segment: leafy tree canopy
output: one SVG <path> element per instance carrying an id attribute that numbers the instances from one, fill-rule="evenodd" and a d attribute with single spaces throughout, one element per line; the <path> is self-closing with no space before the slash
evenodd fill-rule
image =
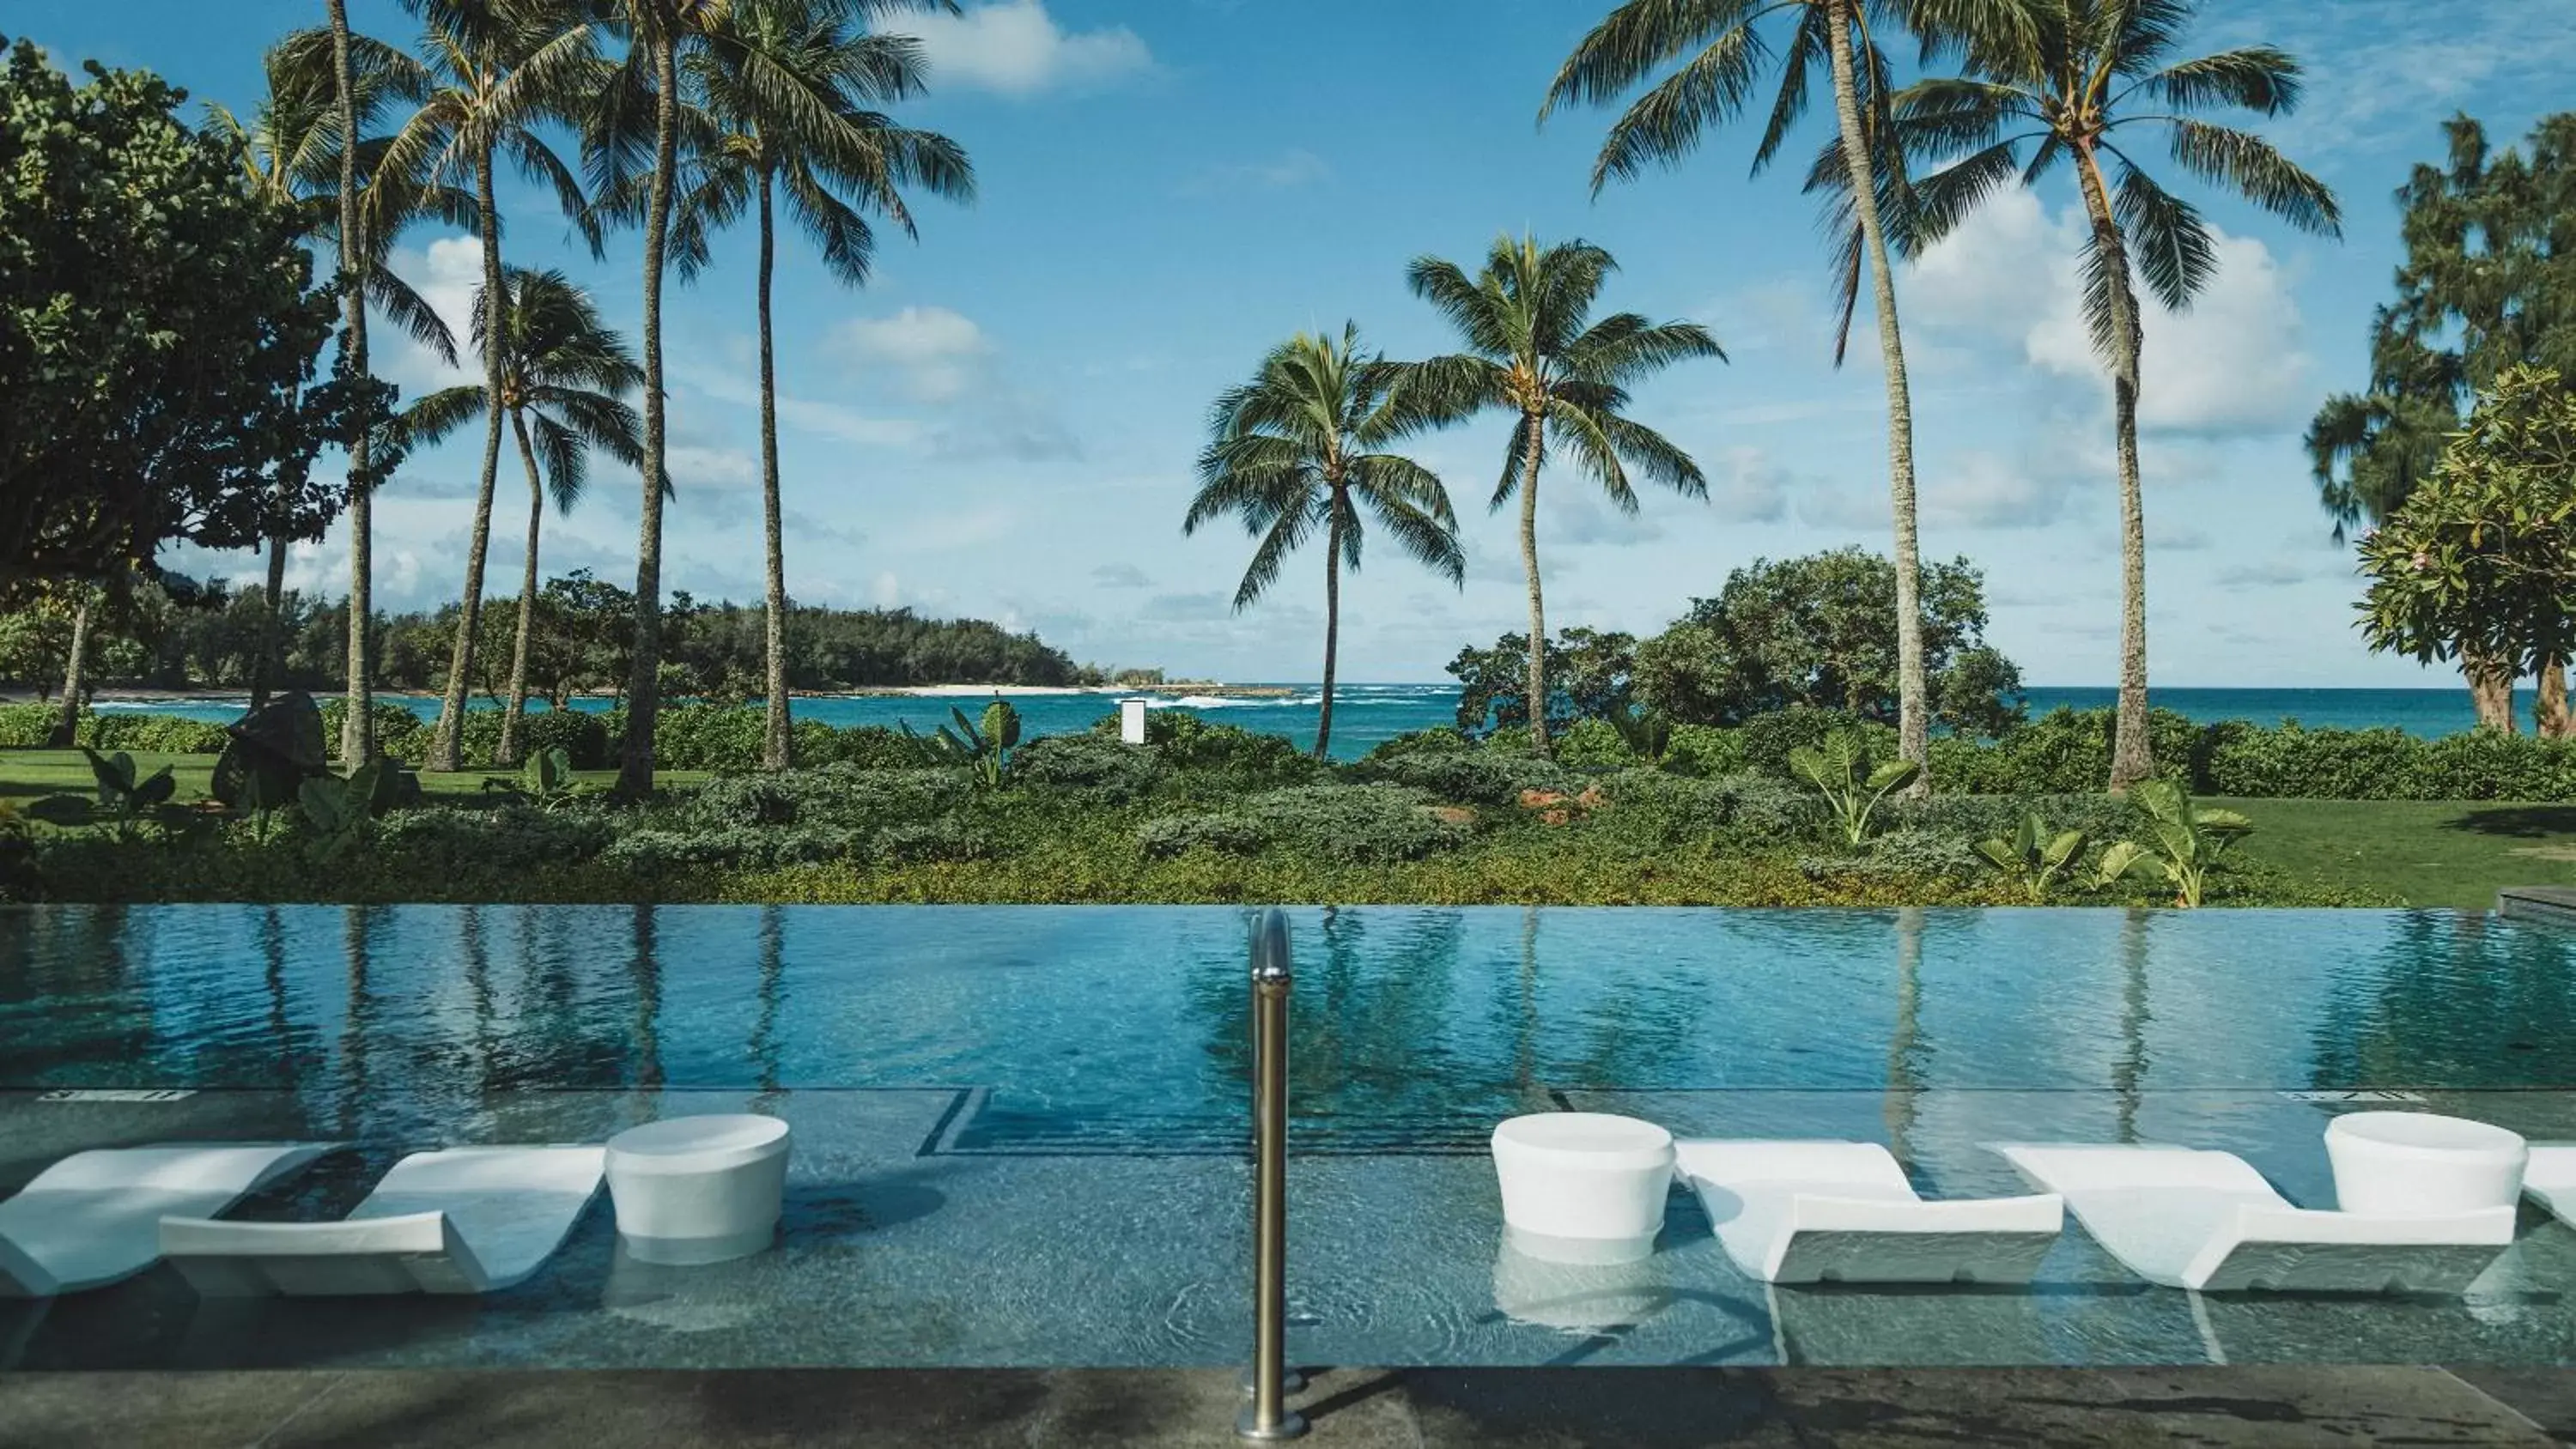
<path id="1" fill-rule="evenodd" d="M 1597 719 L 1624 722 L 1632 718 L 1632 677 L 1636 641 L 1631 634 L 1578 627 L 1564 630 L 1545 644 L 1544 656 L 1549 698 L 1547 720 L 1551 732 L 1560 732 L 1577 720 Z M 1458 729 L 1471 736 L 1496 731 L 1527 730 L 1529 721 L 1526 663 L 1530 652 L 1526 634 L 1506 634 L 1488 649 L 1463 648 L 1445 669 L 1460 681 L 1461 697 L 1457 711 Z"/>
<path id="2" fill-rule="evenodd" d="M 2521 675 L 2567 661 L 2576 650 L 2576 396 L 2553 370 L 2521 365 L 2501 375 L 2446 450 L 2431 479 L 2417 488 L 2390 521 L 2361 540 L 2362 565 L 2371 582 L 2361 604 L 2362 628 L 2371 648 L 2428 661 L 2454 659 L 2465 653 L 2505 662 Z"/>
<path id="3" fill-rule="evenodd" d="M 1803 705 L 1841 709 L 1892 724 L 1898 711 L 1895 569 L 1888 559 L 1855 547 L 1798 558 L 1757 562 L 1731 572 L 1716 597 L 1695 599 L 1687 616 L 1636 648 L 1636 693 L 1646 706 L 1678 723 L 1734 725 L 1756 715 Z M 1958 734 L 1995 735 L 2021 716 L 2019 670 L 1983 638 L 1987 619 L 1980 571 L 1963 559 L 1926 565 L 1921 576 L 1924 651 L 1935 720 Z"/>
<path id="4" fill-rule="evenodd" d="M 340 490 L 312 481 L 309 465 L 354 398 L 377 399 L 374 386 L 308 388 L 333 321 L 332 296 L 313 285 L 302 216 L 245 188 L 239 155 L 177 118 L 186 94 L 149 73 L 86 65 L 79 85 L 23 40 L 0 58 L 0 500 L 0 593 L 46 579 L 117 580 L 148 564 L 162 544 L 182 540 L 220 549 L 247 547 L 274 531 L 313 535 L 337 508 Z"/>

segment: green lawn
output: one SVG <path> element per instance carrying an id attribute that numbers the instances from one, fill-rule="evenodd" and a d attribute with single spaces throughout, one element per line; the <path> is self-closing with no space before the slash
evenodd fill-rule
<path id="1" fill-rule="evenodd" d="M 22 805 L 30 800 L 59 793 L 89 794 L 95 787 L 88 763 L 78 750 L 0 749 L 0 799 L 11 799 Z M 207 754 L 135 753 L 139 773 L 148 776 L 165 765 L 172 766 L 177 786 L 176 801 L 185 805 L 205 798 L 216 756 Z M 419 772 L 426 792 L 474 794 L 481 791 L 485 778 L 512 772 L 469 768 L 455 773 Z M 658 786 L 697 784 L 707 777 L 704 771 L 663 771 L 656 774 Z M 615 783 L 616 770 L 577 771 L 577 780 L 606 787 Z"/>
<path id="2" fill-rule="evenodd" d="M 2576 806 L 2500 802 L 2350 801 L 2289 799 L 2203 800 L 2198 803 L 2240 810 L 2255 822 L 2256 832 L 2240 848 L 2248 858 L 2298 876 L 2347 886 L 2395 893 L 2412 905 L 2491 908 L 2498 888 L 2510 885 L 2576 885 Z"/>

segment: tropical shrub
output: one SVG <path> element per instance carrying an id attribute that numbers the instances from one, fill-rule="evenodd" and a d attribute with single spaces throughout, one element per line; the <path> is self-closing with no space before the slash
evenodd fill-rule
<path id="1" fill-rule="evenodd" d="M 1170 856 L 1201 847 L 1244 855 L 1275 848 L 1334 863 L 1367 864 L 1414 860 L 1464 842 L 1464 828 L 1431 812 L 1425 792 L 1389 784 L 1305 786 L 1266 792 L 1246 798 L 1230 810 L 1197 815 L 1170 816 L 1147 822 L 1138 832 L 1138 845 L 1150 856 Z"/>
<path id="2" fill-rule="evenodd" d="M 77 728 L 77 743 L 101 751 L 125 751 L 144 753 L 217 754 L 224 750 L 228 737 L 223 725 L 176 715 L 122 711 L 110 714 L 84 716 Z"/>
<path id="3" fill-rule="evenodd" d="M 996 852 L 993 841 L 961 816 L 951 815 L 932 821 L 888 825 L 875 833 L 869 856 L 881 866 L 902 866 L 934 862 L 985 859 Z"/>
<path id="4" fill-rule="evenodd" d="M 1146 741 L 1166 768 L 1212 777 L 1238 790 L 1308 782 L 1324 768 L 1284 736 L 1207 720 L 1204 716 L 1181 708 L 1148 711 Z M 1119 719 L 1114 713 L 1093 724 L 1091 736 L 1115 741 L 1119 733 Z"/>
<path id="5" fill-rule="evenodd" d="M 1420 751 L 1381 760 L 1373 755 L 1353 768 L 1358 779 L 1417 788 L 1445 801 L 1492 807 L 1511 805 L 1529 791 L 1560 793 L 1579 788 L 1580 782 L 1562 764 L 1511 749 L 1485 746 L 1465 751 Z M 1500 738 L 1526 740 L 1526 735 L 1517 732 Z"/>
<path id="6" fill-rule="evenodd" d="M 1603 779 L 1608 808 L 1594 812 L 1588 829 L 1597 835 L 1645 848 L 1771 846 L 1816 836 L 1823 819 L 1814 796 L 1772 777 L 1742 773 L 1715 778 L 1682 776 L 1651 769 L 1629 769 Z"/>
<path id="7" fill-rule="evenodd" d="M 1742 737 L 1737 730 L 1708 725 L 1681 724 L 1672 726 L 1661 762 L 1664 768 L 1683 774 L 1710 777 L 1734 774 L 1746 768 Z"/>
<path id="8" fill-rule="evenodd" d="M 648 877 L 689 868 L 764 869 L 847 860 L 865 849 L 868 837 L 860 832 L 835 827 L 733 828 L 675 830 L 648 828 L 629 831 L 610 845 L 602 858 L 610 864 Z"/>
<path id="9" fill-rule="evenodd" d="M 0 704 L 0 748 L 38 748 L 47 744 L 59 716 L 59 707 L 53 704 L 30 701 L 16 704 Z"/>
<path id="10" fill-rule="evenodd" d="M 654 734 L 656 763 L 658 768 L 729 773 L 761 769 L 765 747 L 765 713 L 746 708 L 693 703 L 668 707 L 657 714 Z"/>
<path id="11" fill-rule="evenodd" d="M 1844 709 L 1800 706 L 1751 717 L 1737 732 L 1743 769 L 1796 778 L 1790 755 L 1797 749 L 1821 746 L 1830 737 L 1841 734 L 1856 738 L 1867 754 L 1884 757 L 1895 753 L 1895 731 Z"/>
<path id="12" fill-rule="evenodd" d="M 1477 748 L 1477 744 L 1453 726 L 1438 726 L 1392 736 L 1373 747 L 1359 763 L 1374 765 L 1417 754 L 1457 754 Z"/>
<path id="13" fill-rule="evenodd" d="M 1889 830 L 1870 842 L 1866 860 L 1877 872 L 1923 878 L 1963 880 L 1978 876 L 1982 867 L 1979 852 L 1957 837 L 1937 832 L 1909 829 Z"/>
<path id="14" fill-rule="evenodd" d="M 603 718 L 597 713 L 570 709 L 531 711 L 523 717 L 520 732 L 521 749 L 532 756 L 553 749 L 563 750 L 573 770 L 596 770 L 611 766 L 611 738 Z"/>
<path id="15" fill-rule="evenodd" d="M 2026 817 L 2035 814 L 2057 830 L 2078 830 L 2094 841 L 2111 841 L 2136 832 L 2141 821 L 2137 809 L 2128 799 L 2098 791 L 2077 794 L 1987 795 L 1941 794 L 1920 800 L 1898 798 L 1887 802 L 1881 810 L 1888 828 L 1928 831 L 1967 841 L 2013 837 Z"/>
<path id="16" fill-rule="evenodd" d="M 496 870 L 522 875 L 582 863 L 598 857 L 615 840 L 615 826 L 609 816 L 594 810 L 545 811 L 513 801 L 495 809 L 429 808 L 397 811 L 377 823 L 374 847 L 377 858 L 397 862 L 423 880 L 439 880 Z"/>
<path id="17" fill-rule="evenodd" d="M 1626 733 L 1610 720 L 1601 718 L 1577 719 L 1567 726 L 1554 745 L 1556 759 L 1565 766 L 1576 769 L 1621 769 L 1640 762 L 1640 754 Z"/>
<path id="18" fill-rule="evenodd" d="M 399 704 L 378 700 L 373 704 L 377 750 L 383 755 L 411 762 L 427 758 L 435 724 Z M 336 756 L 347 714 L 346 698 L 334 697 L 319 702 L 322 732 L 330 754 Z"/>
<path id="19" fill-rule="evenodd" d="M 1159 775 L 1158 755 L 1152 746 L 1134 746 L 1094 735 L 1059 735 L 1038 738 L 1022 748 L 1014 768 L 1023 785 L 1081 792 L 1097 803 L 1128 803 L 1144 799 L 1155 791 Z"/>

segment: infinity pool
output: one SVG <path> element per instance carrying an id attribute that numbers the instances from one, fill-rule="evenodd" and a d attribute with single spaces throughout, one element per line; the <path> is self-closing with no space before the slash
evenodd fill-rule
<path id="1" fill-rule="evenodd" d="M 1227 1363 L 1242 1352 L 1247 913 L 1229 908 L 225 907 L 0 909 L 0 1192 L 78 1147 L 165 1139 L 324 1136 L 359 1147 L 249 1214 L 332 1215 L 404 1151 L 459 1141 L 595 1140 L 632 1120 L 746 1106 L 788 1118 L 798 1144 L 781 1247 L 725 1269 L 652 1270 L 617 1256 L 603 1208 L 533 1285 L 481 1302 L 197 1304 L 168 1271 L 0 1319 L 0 1366 L 286 1363 L 907 1364 Z M 2415 1358 L 2557 1363 L 2576 1351 L 2576 1233 L 2531 1218 L 2495 1290 L 2465 1303 L 2207 1301 L 2136 1284 L 2071 1227 L 2031 1294 L 1774 1291 L 1736 1276 L 1681 1193 L 1653 1264 L 1619 1283 L 1538 1282 L 1503 1253 L 1483 1138 L 1504 1114 L 1566 1106 L 1636 1113 L 1684 1133 L 1855 1137 L 1891 1143 L 1928 1193 L 2011 1192 L 2018 1184 L 1982 1143 L 2002 1138 L 2176 1141 L 2243 1152 L 2301 1203 L 2331 1202 L 2319 1134 L 2334 1110 L 2391 1097 L 2489 1118 L 2537 1137 L 2576 1137 L 2576 936 L 2453 912 L 1766 911 L 1367 908 L 1294 912 L 1292 1353 L 1321 1361 L 1388 1363 L 1688 1362 L 2106 1363 Z"/>

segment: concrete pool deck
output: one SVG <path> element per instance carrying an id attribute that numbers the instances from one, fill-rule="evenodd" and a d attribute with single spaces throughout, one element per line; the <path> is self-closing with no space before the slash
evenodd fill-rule
<path id="1" fill-rule="evenodd" d="M 1305 1442 L 1323 1449 L 1560 1449 L 1593 1444 L 1639 1449 L 1720 1444 L 1802 1446 L 2106 1445 L 2281 1446 L 2380 1444 L 2547 1446 L 2576 1440 L 2576 1371 L 2455 1372 L 2429 1367 L 2273 1367 L 2109 1370 L 1548 1369 L 1338 1370 L 1320 1374 L 1299 1400 L 1316 1424 Z M 406 1371 L 0 1375 L 0 1449 L 234 1449 L 342 1445 L 526 1449 L 755 1449 L 813 1445 L 863 1449 L 1231 1445 L 1236 1379 L 1220 1370 L 810 1370 L 706 1372 Z"/>

